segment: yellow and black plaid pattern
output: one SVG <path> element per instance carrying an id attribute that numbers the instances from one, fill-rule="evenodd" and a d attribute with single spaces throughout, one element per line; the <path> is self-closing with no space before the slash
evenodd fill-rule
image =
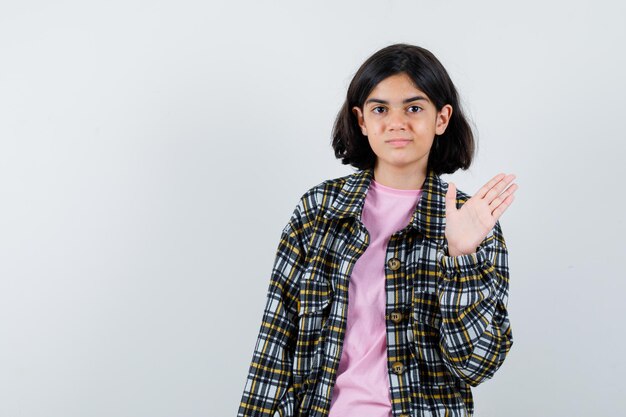
<path id="1" fill-rule="evenodd" d="M 503 362 L 513 343 L 507 308 L 509 282 L 508 255 L 499 221 L 473 254 L 448 257 L 445 236 L 445 194 L 449 185 L 429 170 L 422 188 L 423 192 L 408 226 L 390 236 L 387 249 L 385 273 L 387 328 L 387 351 L 393 416 L 472 416 L 474 408 L 471 388 L 492 377 Z M 349 278 L 354 264 L 369 244 L 369 234 L 360 219 L 365 197 L 374 174 L 371 168 L 320 183 L 303 194 L 281 236 L 273 267 L 262 321 L 237 417 L 327 416 L 340 358 L 346 326 Z M 470 196 L 457 189 L 457 207 L 462 206 Z"/>

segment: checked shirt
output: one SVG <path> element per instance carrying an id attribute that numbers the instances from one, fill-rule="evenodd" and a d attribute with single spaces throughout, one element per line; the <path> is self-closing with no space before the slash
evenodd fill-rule
<path id="1" fill-rule="evenodd" d="M 385 272 L 387 353 L 393 417 L 425 416 L 472 417 L 474 410 L 471 388 L 492 377 L 504 361 L 513 343 L 507 308 L 509 282 L 508 255 L 499 220 L 474 253 L 448 257 L 445 235 L 445 196 L 448 185 L 430 169 L 422 186 L 422 195 L 407 226 L 391 235 L 386 249 Z M 361 220 L 363 205 L 373 174 L 372 168 L 321 182 L 302 195 L 281 235 L 273 267 L 263 316 L 238 412 L 238 417 L 324 417 L 328 415 L 345 333 L 350 275 L 356 261 L 368 246 L 370 237 Z M 460 207 L 471 197 L 457 189 L 456 204 Z"/>

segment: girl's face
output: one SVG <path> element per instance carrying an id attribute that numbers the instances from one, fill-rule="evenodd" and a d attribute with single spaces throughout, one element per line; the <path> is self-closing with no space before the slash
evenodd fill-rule
<path id="1" fill-rule="evenodd" d="M 440 135 L 444 133 L 452 113 L 452 107 L 447 103 L 439 112 L 424 92 L 415 87 L 410 77 L 403 72 L 389 77 L 381 81 L 371 92 L 364 104 L 362 109 L 356 105 L 352 110 L 357 117 L 363 135 L 367 136 L 370 145 L 377 157 L 376 164 L 379 168 L 408 168 L 412 172 L 413 168 L 425 173 L 427 165 L 429 153 L 434 140 L 435 134 Z"/>

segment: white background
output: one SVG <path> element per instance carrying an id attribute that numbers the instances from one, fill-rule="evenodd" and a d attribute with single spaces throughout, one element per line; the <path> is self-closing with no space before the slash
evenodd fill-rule
<path id="1" fill-rule="evenodd" d="M 493 379 L 474 389 L 477 416 L 566 416 L 615 415 L 623 412 L 625 291 L 624 144 L 626 49 L 625 3 L 617 1 L 321 1 L 310 2 L 112 1 L 2 1 L 0 14 L 0 417 L 144 417 L 235 416 L 257 336 L 279 234 L 301 195 L 314 184 L 353 172 L 333 157 L 329 134 L 353 73 L 370 54 L 391 43 L 410 42 L 430 49 L 448 70 L 477 129 L 478 153 L 471 170 L 442 177 L 471 195 L 498 172 L 518 174 L 516 200 L 500 220 L 510 253 L 510 316 L 515 343 L 507 359 Z"/>

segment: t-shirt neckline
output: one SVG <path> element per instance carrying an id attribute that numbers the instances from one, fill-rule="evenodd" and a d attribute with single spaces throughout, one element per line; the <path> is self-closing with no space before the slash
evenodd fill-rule
<path id="1" fill-rule="evenodd" d="M 371 187 L 375 188 L 376 190 L 391 194 L 409 196 L 414 196 L 420 193 L 423 189 L 399 189 L 387 186 L 382 184 L 378 182 L 372 178 L 371 183 Z"/>

